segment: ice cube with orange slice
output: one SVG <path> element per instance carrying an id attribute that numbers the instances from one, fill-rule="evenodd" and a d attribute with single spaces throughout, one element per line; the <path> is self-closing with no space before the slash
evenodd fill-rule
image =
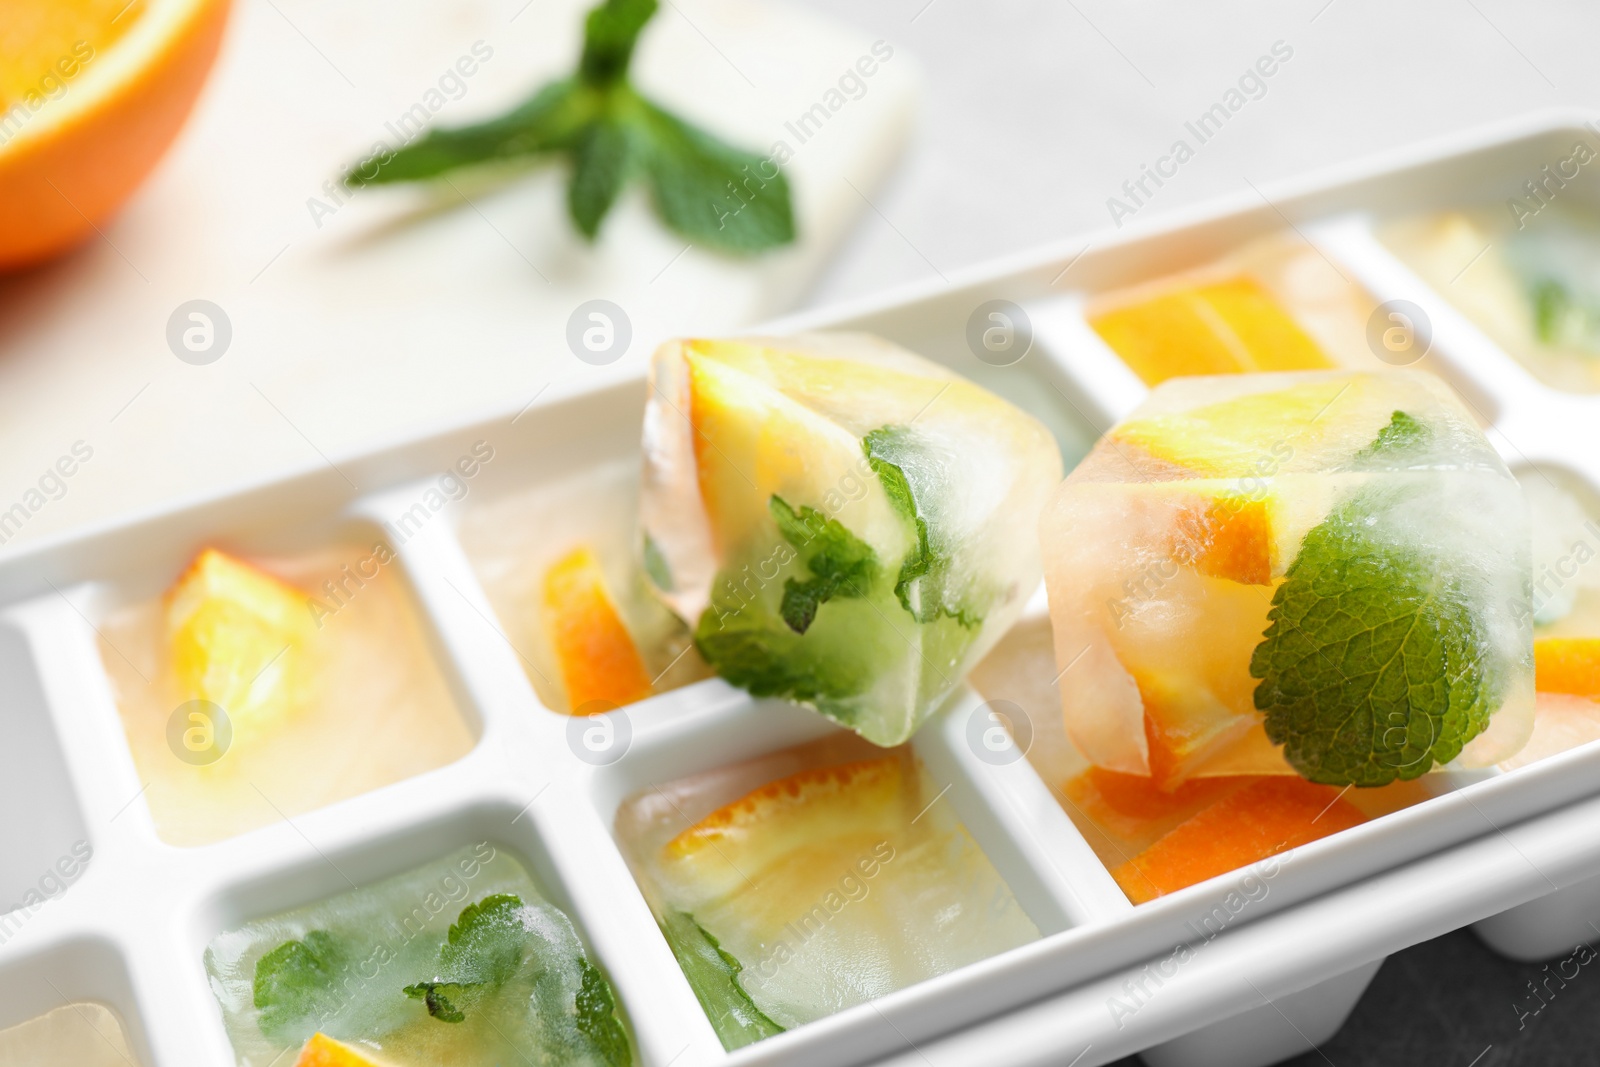
<path id="1" fill-rule="evenodd" d="M 1560 470 L 1527 469 L 1520 477 L 1533 514 L 1533 593 L 1535 686 L 1538 694 L 1533 735 L 1526 746 L 1502 766 L 1513 769 L 1600 739 L 1600 504 L 1591 490 Z"/>
<path id="2" fill-rule="evenodd" d="M 1484 766 L 1511 756 L 1527 739 L 1533 708 L 1531 629 L 1527 610 L 1528 519 L 1518 486 L 1448 386 L 1418 372 L 1321 372 L 1194 377 L 1159 385 L 1130 417 L 1112 429 L 1060 488 L 1041 525 L 1066 730 L 1081 753 L 1101 770 L 1145 779 L 1169 793 L 1195 780 L 1236 776 L 1297 776 L 1328 785 L 1369 787 L 1416 777 L 1443 765 Z"/>
<path id="3" fill-rule="evenodd" d="M 730 1050 L 1035 939 L 1039 932 L 908 749 L 884 755 L 805 768 L 729 800 L 657 846 L 637 845 L 635 864 L 675 954 L 724 1043 Z M 673 804 L 695 804 L 692 788 Z"/>
<path id="4" fill-rule="evenodd" d="M 1246 274 L 1220 280 L 1181 286 L 1138 302 L 1106 309 L 1090 317 L 1091 326 L 1148 386 L 1177 376 L 1329 368 L 1334 364 L 1260 283 Z"/>
<path id="5" fill-rule="evenodd" d="M 1038 583 L 1038 546 L 1031 522 L 1060 476 L 1060 455 L 1048 431 L 1026 413 L 949 371 L 886 342 L 854 335 L 671 341 L 654 354 L 645 422 L 641 517 L 650 574 L 660 595 L 695 631 L 696 646 L 714 671 L 752 693 L 804 702 L 881 746 L 907 739 L 1016 617 Z"/>
<path id="6" fill-rule="evenodd" d="M 179 699 L 206 702 L 221 708 L 236 732 L 246 736 L 268 730 L 296 712 L 304 704 L 308 645 L 318 626 L 309 596 L 256 567 L 210 547 L 199 554 L 168 593 L 165 602 L 166 637 Z"/>
<path id="7" fill-rule="evenodd" d="M 553 564 L 544 576 L 542 605 L 545 625 L 559 668 L 570 711 L 575 715 L 609 711 L 652 695 L 652 682 L 636 644 L 608 590 L 600 563 L 589 546 L 578 546 Z"/>
<path id="8" fill-rule="evenodd" d="M 1365 330 L 1376 303 L 1365 289 L 1351 281 L 1298 233 L 1284 231 L 1250 241 L 1213 261 L 1143 283 L 1095 294 L 1083 310 L 1091 330 L 1149 387 L 1182 376 L 1385 366 L 1373 352 Z"/>

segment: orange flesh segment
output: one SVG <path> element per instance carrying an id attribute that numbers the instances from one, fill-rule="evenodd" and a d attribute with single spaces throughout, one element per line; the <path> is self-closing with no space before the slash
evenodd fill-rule
<path id="1" fill-rule="evenodd" d="M 354 1048 L 319 1032 L 313 1035 L 302 1049 L 294 1067 L 386 1067 L 381 1061 L 371 1058 Z"/>
<path id="2" fill-rule="evenodd" d="M 138 21 L 145 5 L 139 0 L 129 5 L 128 0 L 43 0 L 33 3 L 7 3 L 4 20 L 0 20 L 0 54 L 7 58 L 0 66 L 0 111 L 16 103 L 27 102 L 28 94 L 60 95 L 59 83 L 74 78 L 85 56 L 93 56 L 109 48 Z"/>
<path id="3" fill-rule="evenodd" d="M 545 574 L 543 596 L 545 618 L 573 714 L 589 714 L 632 703 L 651 695 L 653 684 L 635 645 L 605 589 L 602 570 L 591 549 L 581 546 L 558 561 Z"/>
<path id="4" fill-rule="evenodd" d="M 1196 509 L 1185 513 L 1178 530 L 1184 539 L 1182 553 L 1194 553 L 1192 559 L 1184 560 L 1206 575 L 1252 585 L 1270 585 L 1272 571 L 1271 548 L 1273 543 L 1267 501 L 1235 497 L 1208 500 Z"/>
<path id="5" fill-rule="evenodd" d="M 1335 365 L 1259 283 L 1247 276 L 1239 276 L 1215 283 L 1186 287 L 1091 316 L 1090 325 L 1145 383 L 1152 386 L 1175 376 L 1328 368 Z"/>
<path id="6" fill-rule="evenodd" d="M 1600 637 L 1550 637 L 1535 639 L 1534 646 L 1536 686 L 1537 691 L 1582 696 L 1600 700 Z"/>
<path id="7" fill-rule="evenodd" d="M 1361 812 L 1341 798 L 1339 790 L 1288 777 L 1264 777 L 1222 799 L 1176 827 L 1132 860 L 1111 872 L 1132 902 L 1139 904 L 1365 822 Z"/>
<path id="8" fill-rule="evenodd" d="M 12 0 L 0 16 L 0 134 L 0 273 L 34 264 L 103 234 L 106 224 L 158 162 L 187 119 L 218 50 L 231 0 Z"/>

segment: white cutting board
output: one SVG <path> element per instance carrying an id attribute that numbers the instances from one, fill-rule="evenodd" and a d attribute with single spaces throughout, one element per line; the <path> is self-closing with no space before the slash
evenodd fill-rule
<path id="1" fill-rule="evenodd" d="M 552 385 L 616 374 L 645 358 L 656 340 L 678 333 L 727 331 L 777 313 L 796 301 L 870 198 L 908 133 L 918 78 L 909 55 L 797 9 L 761 0 L 664 0 L 636 54 L 635 80 L 657 99 L 734 143 L 764 153 L 785 142 L 801 238 L 795 247 L 755 260 L 733 260 L 693 247 L 660 226 L 637 188 L 616 207 L 593 247 L 576 237 L 564 214 L 565 168 L 557 164 L 499 185 L 463 176 L 436 192 L 403 186 L 363 191 L 339 206 L 324 186 L 414 105 L 439 105 L 431 121 L 451 126 L 497 113 L 573 65 L 579 48 L 583 0 L 237 0 L 219 64 L 188 128 L 148 184 L 98 241 L 45 270 L 0 282 L 0 541 L 9 549 L 66 528 L 347 454 L 370 444 L 529 400 Z M 580 302 L 612 300 L 630 317 L 634 342 L 619 363 L 597 368 L 577 360 L 566 345 L 567 321 Z M 221 307 L 232 329 L 227 351 L 205 366 L 179 360 L 167 343 L 168 320 L 179 305 L 200 298 Z M 797 119 L 819 103 L 826 110 L 802 143 Z M 429 95 L 464 56 L 472 73 Z M 89 460 L 62 464 L 71 477 L 45 475 L 75 448 Z M 866 56 L 873 75 L 839 80 Z"/>

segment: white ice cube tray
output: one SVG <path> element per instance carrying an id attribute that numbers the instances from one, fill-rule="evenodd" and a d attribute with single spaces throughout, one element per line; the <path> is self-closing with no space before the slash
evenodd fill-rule
<path id="1" fill-rule="evenodd" d="M 1439 794 L 1424 803 L 1134 909 L 1025 758 L 1005 762 L 968 740 L 982 698 L 963 689 L 914 741 L 933 778 L 1044 934 L 1038 942 L 727 1055 L 672 957 L 612 838 L 612 819 L 623 797 L 657 783 L 810 740 L 835 728 L 814 714 L 706 680 L 596 720 L 573 720 L 542 708 L 455 534 L 462 507 L 636 453 L 645 389 L 637 374 L 593 370 L 593 376 L 483 419 L 236 491 L 0 554 L 0 811 L 0 901 L 19 900 L 83 840 L 94 858 L 40 908 L 0 919 L 0 1028 L 84 998 L 116 1007 L 145 1067 L 234 1063 L 201 959 L 216 932 L 413 867 L 478 839 L 511 847 L 576 923 L 616 986 L 644 1066 L 884 1064 L 1100 1064 L 1141 1049 L 1156 1067 L 1270 1063 L 1332 1035 L 1387 952 L 1489 916 L 1492 942 L 1513 955 L 1536 956 L 1565 948 L 1600 910 L 1600 745 L 1586 746 L 1509 775 L 1436 776 Z M 100 657 L 95 629 L 107 603 L 161 589 L 204 543 L 279 554 L 400 519 L 480 440 L 496 449 L 462 502 L 410 527 L 398 556 L 441 661 L 478 738 L 472 753 L 449 766 L 212 845 L 178 849 L 157 838 Z M 1402 297 L 1423 306 L 1436 327 L 1431 365 L 1475 399 L 1509 463 L 1558 465 L 1600 485 L 1599 398 L 1557 394 L 1538 384 L 1371 239 L 1370 216 L 1504 198 L 1588 132 L 1578 114 L 1543 115 L 1185 213 L 1164 223 L 1105 232 L 880 301 L 778 324 L 776 329 L 865 329 L 978 378 L 1086 441 L 1137 402 L 1143 389 L 1082 323 L 1084 296 L 1205 262 L 1254 237 L 1291 225 L 1381 300 Z M 992 298 L 1026 307 L 1036 328 L 1032 352 L 1011 368 L 980 364 L 965 343 L 969 316 Z M 574 733 L 608 729 L 621 757 L 601 766 Z"/>

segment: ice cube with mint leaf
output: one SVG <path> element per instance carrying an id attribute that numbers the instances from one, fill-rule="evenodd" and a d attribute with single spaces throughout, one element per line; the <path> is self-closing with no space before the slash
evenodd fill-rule
<path id="1" fill-rule="evenodd" d="M 1507 236 L 1503 261 L 1521 287 L 1529 307 L 1535 336 L 1546 345 L 1566 347 L 1600 357 L 1600 219 L 1589 213 L 1555 206 Z"/>
<path id="2" fill-rule="evenodd" d="M 211 941 L 204 962 L 239 1065 L 289 1063 L 318 1033 L 396 1067 L 429 1067 L 444 1062 L 472 1067 L 517 1063 L 548 1067 L 628 1067 L 635 1059 L 614 991 L 564 913 L 546 899 L 517 858 L 489 843 L 479 843 L 399 875 L 226 931 Z"/>
<path id="3" fill-rule="evenodd" d="M 1373 786 L 1412 779 L 1446 764 L 1486 767 L 1513 754 L 1527 739 L 1533 707 L 1529 519 L 1521 490 L 1462 403 L 1441 380 L 1419 372 L 1321 372 L 1180 379 L 1158 386 L 1132 415 L 1112 429 L 1059 489 L 1041 525 L 1065 725 L 1076 746 L 1098 767 L 1154 779 L 1166 789 L 1199 777 L 1294 773 L 1324 785 Z"/>
<path id="4" fill-rule="evenodd" d="M 1040 579 L 1036 518 L 1061 474 L 1060 454 L 1050 433 L 1028 414 L 948 370 L 874 337 L 817 334 L 808 337 L 672 341 L 654 355 L 645 417 L 641 541 L 651 565 L 645 568 L 662 599 L 693 627 L 700 654 L 719 675 L 752 693 L 803 702 L 881 746 L 904 742 L 1016 618 Z"/>

